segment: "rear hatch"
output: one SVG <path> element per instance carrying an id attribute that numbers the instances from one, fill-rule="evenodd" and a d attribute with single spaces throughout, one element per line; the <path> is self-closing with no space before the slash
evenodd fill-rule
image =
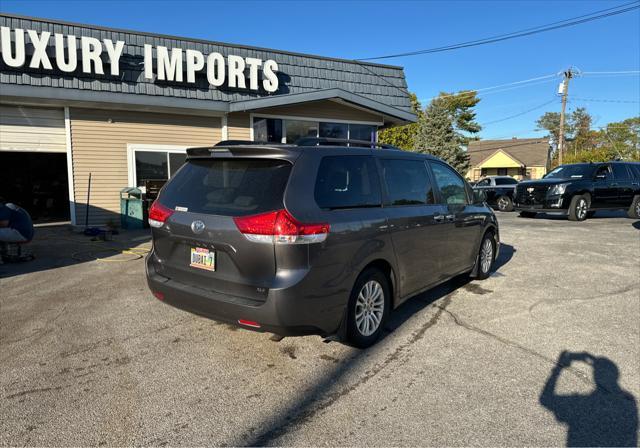
<path id="1" fill-rule="evenodd" d="M 152 261 L 158 273 L 175 281 L 206 290 L 263 302 L 276 274 L 274 245 L 251 241 L 239 230 L 236 220 L 284 208 L 283 195 L 293 165 L 286 160 L 262 158 L 207 158 L 189 160 L 165 186 L 150 213 L 150 218 L 159 218 L 158 222 L 149 221 L 153 226 L 154 254 Z"/>

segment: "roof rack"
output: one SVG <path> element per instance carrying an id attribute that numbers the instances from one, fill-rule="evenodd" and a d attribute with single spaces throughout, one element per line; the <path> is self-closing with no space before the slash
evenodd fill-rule
<path id="1" fill-rule="evenodd" d="M 382 143 L 378 143 L 365 140 L 348 139 L 330 138 L 304 137 L 297 140 L 294 145 L 297 146 L 320 146 L 345 144 L 375 148 L 399 150 L 401 149 L 392 145 Z"/>

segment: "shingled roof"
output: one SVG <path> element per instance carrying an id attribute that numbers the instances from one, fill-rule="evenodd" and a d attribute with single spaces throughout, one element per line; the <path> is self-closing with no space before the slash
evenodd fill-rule
<path id="1" fill-rule="evenodd" d="M 48 98 L 74 94 L 78 99 L 106 101 L 117 97 L 118 101 L 127 102 L 134 96 L 143 97 L 158 104 L 162 101 L 198 108 L 229 111 L 229 103 L 253 101 L 263 98 L 292 96 L 330 90 L 345 92 L 355 104 L 381 104 L 387 107 L 384 113 L 410 121 L 415 121 L 402 67 L 296 53 L 287 51 L 126 30 L 1 13 L 0 26 L 51 32 L 50 43 L 54 40 L 53 33 L 125 41 L 124 50 L 120 59 L 122 73 L 121 77 L 87 75 L 78 70 L 73 73 L 54 73 L 22 66 L 19 71 L 0 63 L 0 79 L 5 95 L 20 96 L 28 88 L 33 92 L 39 91 Z M 206 79 L 199 79 L 195 85 L 155 82 L 144 77 L 142 63 L 145 44 L 197 50 L 206 55 L 215 52 L 265 60 L 274 59 L 278 65 L 279 90 L 272 94 L 210 86 Z"/>
<path id="2" fill-rule="evenodd" d="M 548 139 L 544 138 L 534 138 L 518 139 L 517 138 L 506 140 L 483 140 L 470 142 L 467 151 L 470 157 L 470 163 L 473 168 L 492 155 L 497 151 L 501 150 L 521 162 L 526 166 L 546 166 L 550 147 Z"/>

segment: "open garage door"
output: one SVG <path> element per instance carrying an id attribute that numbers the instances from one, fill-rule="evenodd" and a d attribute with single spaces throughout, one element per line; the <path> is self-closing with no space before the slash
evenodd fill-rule
<path id="1" fill-rule="evenodd" d="M 0 195 L 5 201 L 14 203 L 26 209 L 31 215 L 35 222 L 47 222 L 66 221 L 70 220 L 69 201 L 69 182 L 67 170 L 66 136 L 65 131 L 64 110 L 10 105 L 0 105 Z"/>

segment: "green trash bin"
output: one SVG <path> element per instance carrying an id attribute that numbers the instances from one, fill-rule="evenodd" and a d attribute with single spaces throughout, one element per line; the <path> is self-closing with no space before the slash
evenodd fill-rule
<path id="1" fill-rule="evenodd" d="M 145 213 L 143 199 L 141 190 L 135 187 L 128 187 L 120 190 L 121 218 L 121 227 L 125 229 L 141 229 L 145 227 Z"/>

